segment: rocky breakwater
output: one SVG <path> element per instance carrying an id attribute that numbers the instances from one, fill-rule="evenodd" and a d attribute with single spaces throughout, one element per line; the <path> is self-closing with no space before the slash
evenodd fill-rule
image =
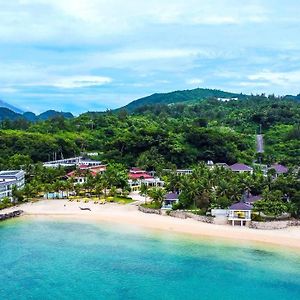
<path id="1" fill-rule="evenodd" d="M 0 212 L 0 221 L 6 220 L 12 218 L 18 217 L 22 215 L 23 213 L 23 211 L 21 210 L 17 210 L 9 213 L 1 214 Z"/>
<path id="2" fill-rule="evenodd" d="M 159 209 L 157 209 L 147 208 L 140 205 L 138 209 L 142 212 L 145 213 L 155 214 L 159 214 L 159 215 L 161 214 L 161 210 Z"/>
<path id="3" fill-rule="evenodd" d="M 180 218 L 184 219 L 191 218 L 197 221 L 213 224 L 214 222 L 214 218 L 209 216 L 197 215 L 190 212 L 180 211 L 170 211 L 169 214 L 169 216 L 176 217 L 176 218 Z"/>
<path id="4" fill-rule="evenodd" d="M 270 230 L 283 229 L 292 226 L 300 226 L 300 220 L 292 219 L 293 220 L 278 221 L 260 222 L 251 221 L 249 225 L 250 228 L 266 230 Z"/>

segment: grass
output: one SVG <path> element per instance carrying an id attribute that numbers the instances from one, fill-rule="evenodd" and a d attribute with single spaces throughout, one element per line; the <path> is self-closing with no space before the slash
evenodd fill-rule
<path id="1" fill-rule="evenodd" d="M 124 197 L 120 196 L 115 196 L 113 197 L 107 197 L 107 201 L 110 202 L 112 202 L 120 204 L 129 204 L 135 201 L 131 198 Z"/>
<path id="2" fill-rule="evenodd" d="M 120 196 L 114 196 L 106 197 L 106 200 L 104 197 L 98 198 L 100 197 L 88 197 L 90 198 L 77 196 L 76 197 L 72 196 L 73 197 L 69 197 L 68 201 L 72 202 L 74 201 L 79 202 L 83 201 L 84 203 L 88 203 L 91 201 L 95 204 L 102 204 L 106 202 L 116 203 L 121 204 L 129 204 L 135 201 L 131 198 Z"/>
<path id="3" fill-rule="evenodd" d="M 156 209 L 160 209 L 161 207 L 161 206 L 154 202 L 152 203 L 145 203 L 140 205 L 145 208 Z"/>

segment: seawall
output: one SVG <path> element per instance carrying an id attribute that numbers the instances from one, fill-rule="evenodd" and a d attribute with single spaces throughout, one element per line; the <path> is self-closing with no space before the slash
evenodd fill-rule
<path id="1" fill-rule="evenodd" d="M 18 217 L 22 215 L 23 213 L 23 211 L 21 210 L 17 210 L 9 213 L 1 214 L 0 212 L 0 221 L 6 220 L 12 218 Z"/>

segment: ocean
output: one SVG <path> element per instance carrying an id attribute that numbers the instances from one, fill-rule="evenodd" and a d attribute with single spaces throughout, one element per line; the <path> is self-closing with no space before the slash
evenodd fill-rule
<path id="1" fill-rule="evenodd" d="M 281 299 L 300 299 L 300 253 L 279 249 L 275 249 L 249 243 L 230 243 L 214 239 L 207 239 L 145 229 L 140 227 L 100 222 L 68 221 L 45 218 L 22 218 L 0 222 L 0 300 L 19 299 L 123 299 L 197 299 Z"/>

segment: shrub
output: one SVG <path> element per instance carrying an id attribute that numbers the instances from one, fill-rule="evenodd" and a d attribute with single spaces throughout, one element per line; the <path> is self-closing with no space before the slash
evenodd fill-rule
<path id="1" fill-rule="evenodd" d="M 265 221 L 265 220 L 261 215 L 257 214 L 252 214 L 251 218 L 253 222 L 254 221 L 261 222 Z"/>

